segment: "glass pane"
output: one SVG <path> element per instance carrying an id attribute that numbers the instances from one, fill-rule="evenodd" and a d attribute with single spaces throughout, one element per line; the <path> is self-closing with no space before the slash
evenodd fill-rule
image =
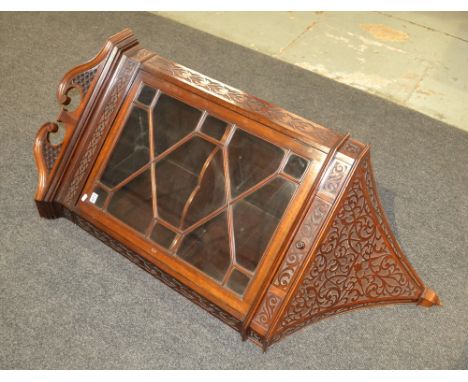
<path id="1" fill-rule="evenodd" d="M 178 256 L 213 278 L 221 282 L 231 262 L 230 255 L 228 229 L 226 211 L 219 215 L 193 231 L 186 236 L 183 240 L 177 254 Z"/>
<path id="2" fill-rule="evenodd" d="M 199 182 L 193 194 L 193 199 L 187 209 L 186 215 L 182 217 L 183 221 L 181 226 L 185 228 L 190 226 L 217 209 L 223 206 L 225 202 L 225 183 L 222 151 L 220 149 L 212 152 L 207 160 L 206 165 L 200 174 Z"/>
<path id="3" fill-rule="evenodd" d="M 153 216 L 152 204 L 151 179 L 150 170 L 148 169 L 115 192 L 111 200 L 107 209 L 109 213 L 140 232 L 144 234 Z"/>
<path id="4" fill-rule="evenodd" d="M 212 116 L 207 116 L 207 117 L 204 122 L 201 129 L 204 133 L 218 140 L 220 140 L 223 136 L 226 130 L 227 124 L 227 123 L 216 118 Z"/>
<path id="5" fill-rule="evenodd" d="M 176 234 L 172 231 L 164 226 L 158 223 L 156 223 L 154 227 L 150 238 L 155 242 L 166 248 L 170 247 Z"/>
<path id="6" fill-rule="evenodd" d="M 105 170 L 101 178 L 102 183 L 112 188 L 121 182 L 138 169 L 149 162 L 149 141 L 148 118 L 147 112 L 139 108 L 134 107 L 130 114 L 118 140 L 114 148 Z"/>
<path id="7" fill-rule="evenodd" d="M 138 101 L 144 104 L 149 105 L 150 105 L 156 93 L 156 90 L 148 86 L 144 86 L 140 92 L 140 93 L 138 97 Z"/>
<path id="8" fill-rule="evenodd" d="M 180 241 L 176 255 L 182 259 L 240 296 L 245 293 L 252 276 L 244 274 L 255 271 L 297 187 L 296 183 L 275 174 L 284 158 L 284 150 L 269 142 L 237 128 L 225 152 L 221 143 L 215 144 L 197 134 L 193 133 L 202 115 L 201 111 L 165 94 L 161 94 L 155 102 L 157 90 L 144 85 L 137 98 L 138 102 L 148 105 L 155 103 L 152 111 L 145 111 L 137 106 L 133 107 L 116 143 L 99 183 L 90 196 L 90 202 L 101 208 L 106 207 L 107 212 L 142 234 L 149 233 L 148 241 L 169 249 L 176 238 Z M 217 140 L 222 139 L 231 125 L 209 114 L 200 129 L 203 133 Z M 300 179 L 305 171 L 308 161 L 296 155 L 291 155 L 283 172 Z M 231 195 L 226 195 L 226 171 L 230 171 Z M 230 200 L 244 193 L 249 194 L 234 203 Z M 232 221 L 228 219 L 228 201 L 232 207 Z M 149 117 L 152 117 L 153 138 L 150 137 Z M 149 151 L 150 143 L 154 143 L 155 159 Z M 235 245 L 235 261 L 231 257 L 231 245 Z M 273 178 L 259 188 L 259 183 L 270 177 Z M 209 216 L 210 220 L 199 226 L 201 220 Z M 196 230 L 190 227 L 199 224 Z"/>
<path id="9" fill-rule="evenodd" d="M 308 163 L 309 162 L 305 159 L 296 155 L 292 154 L 289 158 L 287 163 L 284 169 L 284 172 L 292 176 L 297 179 L 300 179 L 305 171 L 307 167 Z"/>
<path id="10" fill-rule="evenodd" d="M 237 129 L 229 145 L 229 160 L 232 196 L 235 197 L 258 183 L 276 171 L 283 157 L 283 150 L 276 146 L 241 130 Z"/>
<path id="11" fill-rule="evenodd" d="M 101 208 L 102 208 L 104 204 L 108 194 L 105 190 L 98 186 L 97 186 L 92 193 L 90 197 L 90 202 L 95 205 Z"/>
<path id="12" fill-rule="evenodd" d="M 227 287 L 231 289 L 238 294 L 242 296 L 250 280 L 250 278 L 241 272 L 236 269 L 234 269 L 231 274 L 229 280 L 227 284 Z"/>
<path id="13" fill-rule="evenodd" d="M 191 194 L 197 185 L 200 172 L 210 155 L 218 147 L 199 137 L 194 137 L 157 163 L 156 168 L 156 185 L 158 209 L 158 216 L 177 227 L 181 224 L 181 220 L 184 208 Z"/>
<path id="14" fill-rule="evenodd" d="M 238 264 L 251 271 L 255 270 L 295 190 L 297 186 L 293 183 L 282 178 L 276 178 L 245 198 L 235 203 L 233 208 L 234 224 L 234 232 L 236 247 L 236 259 Z"/>
<path id="15" fill-rule="evenodd" d="M 154 141 L 155 155 L 159 155 L 194 130 L 201 116 L 202 112 L 184 103 L 162 93 L 158 100 L 153 111 Z"/>

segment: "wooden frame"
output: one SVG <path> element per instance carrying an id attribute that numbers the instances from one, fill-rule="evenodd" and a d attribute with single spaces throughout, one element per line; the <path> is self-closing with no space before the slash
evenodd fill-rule
<path id="1" fill-rule="evenodd" d="M 141 47 L 129 29 L 109 38 L 103 49 L 94 59 L 69 71 L 59 85 L 57 96 L 62 108 L 57 118 L 65 130 L 63 142 L 57 145 L 50 144 L 49 135 L 58 131 L 58 123 L 47 123 L 40 128 L 35 141 L 34 151 L 39 177 L 35 199 L 40 215 L 46 218 L 66 217 L 241 333 L 243 339 L 249 339 L 265 349 L 283 337 L 308 324 L 329 316 L 357 308 L 392 303 L 417 303 L 423 306 L 440 305 L 437 295 L 425 286 L 402 252 L 391 231 L 378 197 L 370 163 L 369 146 L 325 128 L 161 57 Z M 295 179 L 279 167 L 276 174 L 297 183 L 298 187 L 265 252 L 244 294 L 240 296 L 219 285 L 197 269 L 189 266 L 160 247 L 85 200 L 102 172 L 142 84 L 150 85 L 162 92 L 228 122 L 231 130 L 240 129 L 282 148 L 285 153 L 281 166 L 285 165 L 287 156 L 293 153 L 310 161 L 303 178 Z M 80 90 L 80 102 L 75 111 L 68 110 L 69 94 L 72 88 Z M 224 150 L 229 141 L 221 143 L 200 132 L 194 132 Z"/>

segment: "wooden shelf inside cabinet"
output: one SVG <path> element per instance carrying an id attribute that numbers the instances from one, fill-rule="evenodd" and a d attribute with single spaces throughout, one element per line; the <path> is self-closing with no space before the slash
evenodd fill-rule
<path id="1" fill-rule="evenodd" d="M 416 303 L 426 306 L 440 303 L 437 295 L 425 286 L 402 252 L 391 231 L 378 197 L 372 173 L 368 146 L 316 124 L 166 59 L 140 46 L 129 29 L 110 37 L 95 59 L 68 71 L 58 88 L 58 99 L 62 107 L 56 123 L 46 123 L 38 132 L 33 150 L 40 175 L 35 199 L 40 215 L 46 218 L 66 217 L 150 273 L 241 333 L 243 339 L 249 339 L 265 349 L 284 336 L 308 324 L 332 315 L 357 308 L 389 303 Z M 66 132 L 62 144 L 52 145 L 48 137 L 58 129 L 59 122 Z M 80 105 L 73 111 L 68 109 L 72 89 L 80 92 Z"/>

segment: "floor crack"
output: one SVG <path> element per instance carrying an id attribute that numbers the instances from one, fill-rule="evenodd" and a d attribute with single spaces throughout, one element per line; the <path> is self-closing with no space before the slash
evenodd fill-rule
<path id="1" fill-rule="evenodd" d="M 296 42 L 305 34 L 315 26 L 318 23 L 314 21 L 307 26 L 305 30 L 300 33 L 300 34 L 284 47 L 280 49 L 277 55 L 273 55 L 274 57 L 278 57 L 282 54 L 288 49 Z"/>
<path id="2" fill-rule="evenodd" d="M 468 43 L 468 40 L 462 38 L 451 34 L 446 32 L 440 31 L 438 30 L 419 23 L 402 18 L 382 12 L 377 11 L 376 13 L 378 13 L 387 17 L 396 19 L 424 28 L 433 32 L 439 33 Z"/>
<path id="3" fill-rule="evenodd" d="M 431 64 L 426 61 L 425 60 L 426 65 L 424 70 L 420 77 L 413 87 L 409 93 L 407 97 L 405 97 L 404 104 L 406 105 L 407 103 L 418 88 L 419 88 L 420 84 L 426 75 L 431 65 Z"/>

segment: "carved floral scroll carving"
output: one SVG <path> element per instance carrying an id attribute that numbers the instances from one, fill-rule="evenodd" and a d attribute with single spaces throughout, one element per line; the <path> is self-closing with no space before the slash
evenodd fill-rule
<path id="1" fill-rule="evenodd" d="M 277 309 L 282 301 L 282 298 L 276 295 L 271 292 L 267 292 L 267 293 L 253 321 L 265 329 L 268 329 L 271 321 L 275 314 Z"/>
<path id="2" fill-rule="evenodd" d="M 349 165 L 335 158 L 328 173 L 320 187 L 320 191 L 327 194 L 331 197 L 335 197 L 338 193 L 349 171 L 350 167 Z"/>
<path id="3" fill-rule="evenodd" d="M 403 255 L 387 225 L 384 213 L 378 200 L 377 191 L 376 192 L 370 161 L 368 158 L 365 158 L 362 164 L 363 168 L 366 187 L 366 190 L 373 208 L 373 210 L 380 226 L 387 240 L 395 254 L 400 258 L 404 259 L 404 255 Z M 418 277 L 417 280 L 418 285 L 422 286 L 422 281 L 421 283 Z"/>
<path id="4" fill-rule="evenodd" d="M 309 211 L 295 237 L 274 279 L 273 285 L 286 291 L 297 270 L 302 264 L 304 259 L 308 254 L 320 227 L 330 208 L 330 204 L 322 199 L 316 198 L 313 202 Z M 300 240 L 305 245 L 301 248 L 297 248 L 296 243 Z"/>
<path id="5" fill-rule="evenodd" d="M 416 301 L 422 291 L 417 282 L 415 276 L 404 267 L 394 249 L 388 246 L 380 222 L 374 221 L 372 212 L 373 204 L 365 192 L 367 172 L 367 166 L 362 164 L 353 178 L 341 203 L 339 211 L 336 215 L 326 237 L 322 241 L 314 259 L 308 267 L 280 322 L 277 332 L 285 334 L 294 331 L 299 327 L 338 312 L 377 303 L 397 301 Z"/>
<path id="6" fill-rule="evenodd" d="M 352 157 L 355 157 L 362 152 L 364 146 L 361 144 L 349 138 L 340 150 L 343 153 Z"/>

